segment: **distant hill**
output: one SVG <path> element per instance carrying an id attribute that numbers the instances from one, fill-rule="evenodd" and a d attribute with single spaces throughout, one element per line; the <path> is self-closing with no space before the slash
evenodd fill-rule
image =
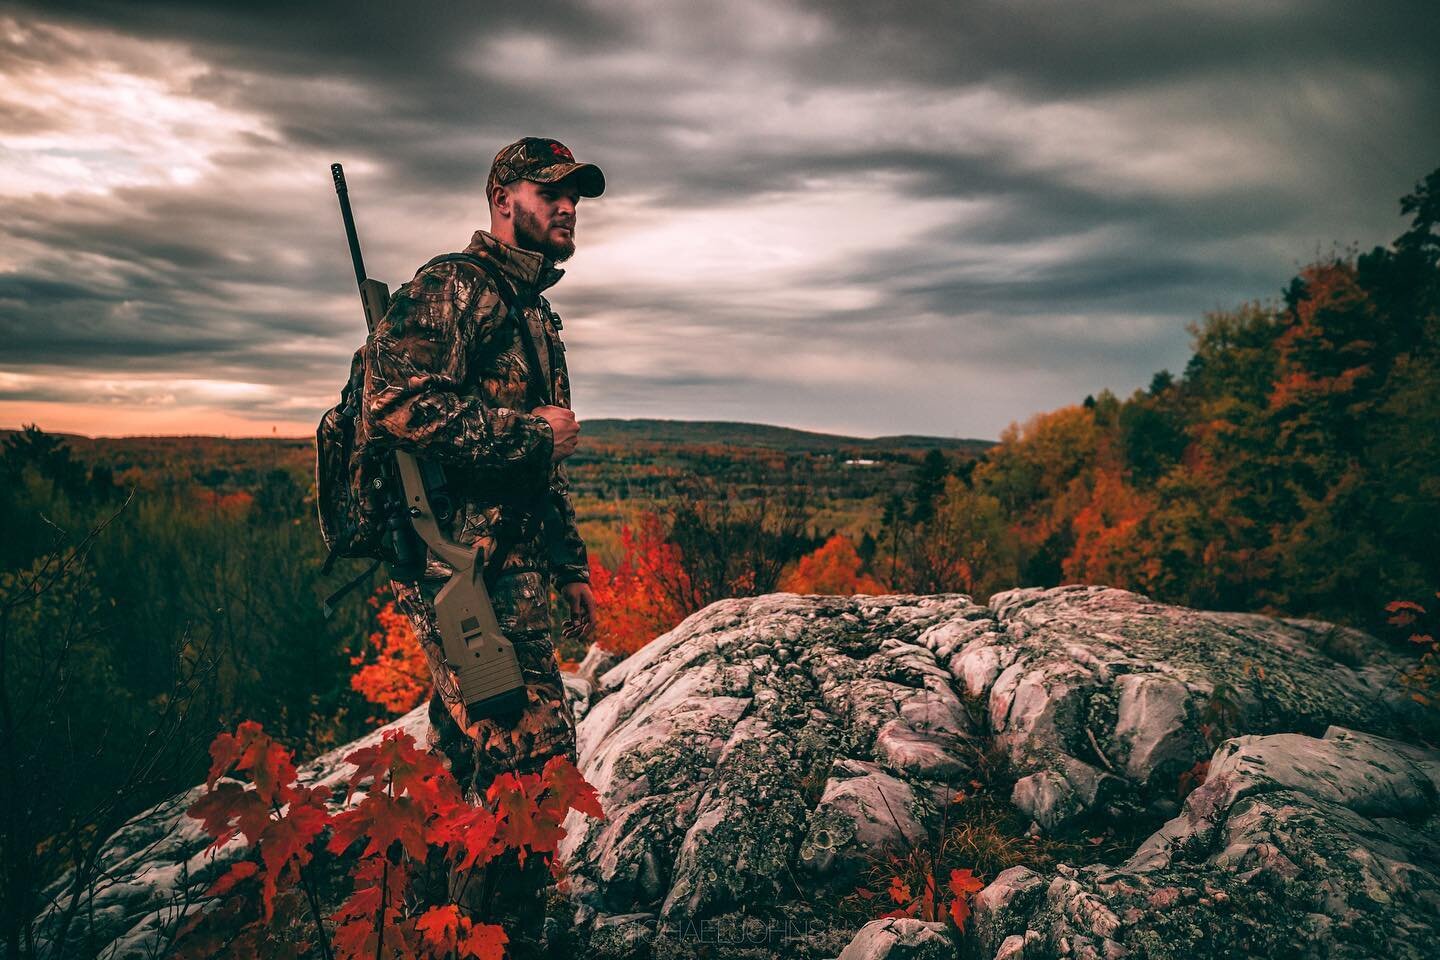
<path id="1" fill-rule="evenodd" d="M 861 438 L 748 422 L 602 418 L 582 420 L 582 436 L 587 439 L 614 443 L 635 442 L 658 442 L 678 444 L 721 444 L 738 447 L 775 449 L 790 452 L 849 451 L 890 452 L 939 449 L 978 454 L 994 445 L 994 441 L 913 435 Z"/>

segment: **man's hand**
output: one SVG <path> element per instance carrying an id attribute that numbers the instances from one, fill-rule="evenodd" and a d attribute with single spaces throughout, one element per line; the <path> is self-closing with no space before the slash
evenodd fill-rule
<path id="1" fill-rule="evenodd" d="M 549 422 L 554 434 L 554 445 L 551 462 L 558 462 L 574 452 L 578 444 L 579 425 L 570 409 L 554 405 L 536 406 L 530 413 L 540 416 Z"/>
<path id="2" fill-rule="evenodd" d="M 595 637 L 595 602 L 590 584 L 582 581 L 565 584 L 559 589 L 568 606 L 569 613 L 564 630 L 565 635 L 572 639 L 578 639 L 588 643 L 593 642 Z"/>

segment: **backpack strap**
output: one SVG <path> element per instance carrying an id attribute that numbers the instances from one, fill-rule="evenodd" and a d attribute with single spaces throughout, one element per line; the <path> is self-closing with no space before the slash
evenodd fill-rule
<path id="1" fill-rule="evenodd" d="M 473 254 L 457 252 L 436 256 L 421 267 L 419 272 L 441 263 L 463 261 L 479 267 L 495 284 L 506 307 L 508 318 L 514 323 L 521 338 L 531 370 L 540 373 L 541 383 L 537 393 L 534 375 L 527 379 L 527 392 L 530 396 L 532 407 L 551 404 L 551 365 L 542 361 L 535 342 L 534 333 L 528 321 L 515 305 L 520 298 L 517 291 L 499 274 L 492 262 Z"/>

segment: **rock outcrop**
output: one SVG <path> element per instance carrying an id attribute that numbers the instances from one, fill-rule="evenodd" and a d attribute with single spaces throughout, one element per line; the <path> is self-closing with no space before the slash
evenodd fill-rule
<path id="1" fill-rule="evenodd" d="M 597 956 L 743 956 L 944 957 L 1156 956 L 1259 953 L 1357 956 L 1383 942 L 1396 957 L 1421 948 L 1436 932 L 1437 755 L 1401 743 L 1407 706 L 1393 682 L 1397 667 L 1371 637 L 1322 623 L 1184 610 L 1104 587 L 1010 591 L 982 606 L 961 595 L 827 597 L 778 594 L 714 603 L 613 667 L 593 655 L 567 685 L 578 716 L 582 772 L 599 790 L 607 820 L 572 815 L 561 851 L 570 869 L 575 920 Z M 1115 822 L 1151 824 L 1160 829 L 1121 865 L 1006 870 L 978 896 L 970 938 L 957 944 L 943 924 L 888 920 L 840 928 L 817 914 L 812 901 L 855 888 L 873 864 L 920 842 L 957 789 L 966 789 L 984 752 L 1003 755 L 1014 783 L 1010 799 L 1037 832 L 1058 832 Z M 109 854 L 127 878 L 99 912 L 110 940 L 138 944 L 189 865 L 193 884 L 203 838 L 175 812 L 137 817 Z M 704 942 L 701 923 L 745 931 L 747 920 L 768 924 L 760 937 Z M 340 777 L 339 758 L 351 745 L 305 767 L 307 778 Z M 1177 785 L 1185 774 L 1205 782 L 1180 805 Z M 1236 911 L 1258 911 L 1252 926 L 1232 920 Z M 122 859 L 154 840 L 152 852 Z M 423 725 L 421 711 L 398 722 Z"/>
<path id="2" fill-rule="evenodd" d="M 1112 804 L 1111 816 L 1125 815 L 1126 805 L 1150 804 L 1152 813 L 1167 815 L 1175 811 L 1174 787 L 1180 775 L 1210 754 L 1214 744 L 1231 735 L 1276 732 L 1321 733 L 1332 724 L 1377 732 L 1391 732 L 1405 703 L 1393 681 L 1399 665 L 1384 655 L 1376 641 L 1356 631 L 1313 621 L 1276 619 L 1257 615 L 1209 613 L 1155 603 L 1132 593 L 1104 588 L 1020 589 L 992 597 L 993 631 L 965 639 L 948 664 L 969 694 L 985 698 L 992 734 L 1022 774 L 1011 800 L 1048 830 Z"/>
<path id="3" fill-rule="evenodd" d="M 949 673 L 925 638 L 959 623 L 985 619 L 985 610 L 963 596 L 816 598 L 781 594 L 716 602 L 598 678 L 597 700 L 578 729 L 582 771 L 600 792 L 610 818 L 600 823 L 572 814 L 561 852 L 570 866 L 583 924 L 599 913 L 652 912 L 659 921 L 723 914 L 749 903 L 791 900 L 806 888 L 854 885 L 867 858 L 904 849 L 923 835 L 922 821 L 966 773 L 966 747 L 978 730 Z"/>
<path id="4" fill-rule="evenodd" d="M 1060 868 L 1045 876 L 1022 866 L 1005 871 L 976 897 L 975 932 L 982 956 L 1003 960 L 1061 958 L 1254 956 L 1423 958 L 1434 956 L 1440 934 L 1440 755 L 1334 726 L 1321 739 L 1295 734 L 1237 737 L 1216 751 L 1208 780 L 1188 796 L 1181 814 L 1150 837 L 1127 862 L 1117 867 Z"/>

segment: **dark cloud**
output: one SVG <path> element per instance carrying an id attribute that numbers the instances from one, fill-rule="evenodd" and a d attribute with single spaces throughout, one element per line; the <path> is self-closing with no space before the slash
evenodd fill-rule
<path id="1" fill-rule="evenodd" d="M 1160 3 L 1132 0 L 1079 4 L 1056 0 L 932 0 L 895 5 L 853 0 L 807 0 L 807 6 L 837 23 L 840 36 L 866 38 L 850 48 L 842 72 L 830 58 L 817 58 L 813 70 L 837 82 L 878 79 L 897 74 L 923 78 L 937 85 L 1001 80 L 1042 97 L 1068 97 L 1085 93 L 1152 88 L 1173 80 L 1240 71 L 1279 81 L 1306 67 L 1349 63 L 1400 66 L 1435 76 L 1440 69 L 1434 56 L 1440 29 L 1426 0 L 1386 0 L 1362 5 L 1340 0 L 1294 0 L 1266 3 L 1220 0 Z"/>
<path id="2" fill-rule="evenodd" d="M 518 135 L 554 135 L 607 169 L 608 195 L 582 209 L 581 252 L 553 298 L 565 318 L 581 415 L 723 417 L 873 433 L 997 434 L 1004 423 L 1108 387 L 1124 393 L 1186 359 L 1186 324 L 1207 310 L 1277 293 L 1294 267 L 1336 243 L 1380 244 L 1401 230 L 1395 200 L 1439 161 L 1440 22 L 1421 4 L 1150 2 L 725 3 L 703 8 L 621 2 L 508 4 L 186 3 L 11 4 L 21 33 L 0 35 L 0 156 L 28 187 L 0 190 L 1 401 L 216 403 L 265 423 L 313 419 L 340 381 L 362 329 L 325 164 L 346 162 L 372 274 L 397 282 L 433 253 L 458 248 L 485 219 L 480 194 L 493 150 Z M 164 377 L 237 383 L 234 393 L 205 386 L 164 393 Z"/>

